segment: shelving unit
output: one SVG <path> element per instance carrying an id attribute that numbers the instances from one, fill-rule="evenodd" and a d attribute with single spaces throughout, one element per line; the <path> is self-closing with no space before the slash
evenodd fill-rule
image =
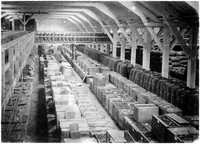
<path id="1" fill-rule="evenodd" d="M 27 62 L 27 60 L 32 48 L 33 48 L 35 42 L 34 37 L 34 32 L 27 34 L 17 38 L 12 41 L 9 42 L 2 45 L 1 51 L 2 61 L 1 65 L 2 75 L 1 82 L 2 80 L 2 95 L 1 99 L 2 101 L 1 103 L 2 111 L 10 98 L 15 86 L 17 82 L 18 81 L 23 69 Z"/>

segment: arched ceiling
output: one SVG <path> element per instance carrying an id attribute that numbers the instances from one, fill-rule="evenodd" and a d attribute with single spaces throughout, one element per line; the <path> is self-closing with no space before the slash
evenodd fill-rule
<path id="1" fill-rule="evenodd" d="M 179 25 L 192 25 L 199 22 L 197 7 L 199 6 L 198 1 L 192 3 L 183 1 L 162 1 L 158 2 L 148 1 L 1 1 L 1 18 L 9 15 L 14 18 L 19 18 L 20 15 L 24 14 L 28 15 L 28 14 L 32 15 L 32 18 L 53 18 L 57 19 L 62 18 L 70 19 L 86 27 L 90 27 L 91 31 L 104 27 L 127 27 L 131 25 L 144 26 L 160 26 L 165 25 L 166 19 Z"/>

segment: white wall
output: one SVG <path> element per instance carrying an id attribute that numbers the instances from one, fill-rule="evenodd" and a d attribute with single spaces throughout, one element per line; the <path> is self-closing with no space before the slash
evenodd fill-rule
<path id="1" fill-rule="evenodd" d="M 73 23 L 67 19 L 36 19 L 37 25 L 37 30 L 40 31 L 46 31 L 61 32 L 79 31 L 78 27 Z"/>

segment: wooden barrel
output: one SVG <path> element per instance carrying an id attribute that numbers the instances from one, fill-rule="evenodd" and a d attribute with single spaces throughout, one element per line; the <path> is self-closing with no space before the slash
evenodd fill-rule
<path id="1" fill-rule="evenodd" d="M 148 88 L 150 75 L 147 73 L 145 73 L 144 82 L 143 86 L 145 90 L 146 89 L 147 91 Z"/>
<path id="2" fill-rule="evenodd" d="M 148 91 L 153 92 L 152 86 L 153 80 L 153 75 L 151 74 L 150 73 L 149 78 L 147 89 Z"/>
<path id="3" fill-rule="evenodd" d="M 176 85 L 174 85 L 173 87 L 172 85 L 171 94 L 171 102 L 174 106 L 176 103 L 176 92 L 179 88 L 180 90 L 180 87 Z"/>
<path id="4" fill-rule="evenodd" d="M 135 76 L 133 82 L 137 84 L 138 84 L 139 74 L 139 72 L 136 68 L 135 72 Z"/>
<path id="5" fill-rule="evenodd" d="M 137 74 L 136 68 L 131 69 L 133 70 L 132 76 L 131 79 L 132 82 L 135 82 L 136 72 Z"/>
<path id="6" fill-rule="evenodd" d="M 144 81 L 144 76 L 147 74 L 141 71 L 139 83 L 140 86 L 143 87 Z"/>
<path id="7" fill-rule="evenodd" d="M 128 74 L 127 69 L 127 65 L 121 62 L 119 72 L 123 77 L 127 77 Z"/>
<path id="8" fill-rule="evenodd" d="M 160 80 L 158 80 L 156 87 L 156 93 L 160 98 L 160 93 L 161 85 L 162 81 Z"/>

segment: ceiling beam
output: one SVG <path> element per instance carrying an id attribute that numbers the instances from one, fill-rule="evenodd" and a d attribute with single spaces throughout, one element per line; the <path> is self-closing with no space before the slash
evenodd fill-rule
<path id="1" fill-rule="evenodd" d="M 176 38 L 180 44 L 182 48 L 185 52 L 188 57 L 191 57 L 191 50 L 190 49 L 186 44 L 182 37 L 177 29 L 171 22 L 167 21 L 167 16 L 163 15 L 163 17 L 165 20 L 168 26 Z"/>
<path id="2" fill-rule="evenodd" d="M 81 32 L 83 32 L 81 28 L 80 27 L 77 22 L 70 18 L 67 18 L 67 19 L 76 25 Z"/>
<path id="3" fill-rule="evenodd" d="M 2 18 L 8 15 L 8 13 L 3 13 L 2 15 L 1 13 L 1 18 Z"/>
<path id="4" fill-rule="evenodd" d="M 164 28 L 162 26 L 157 34 L 158 38 L 160 38 L 164 31 Z M 151 42 L 151 45 L 154 46 L 156 42 L 155 43 L 154 38 Z"/>
<path id="5" fill-rule="evenodd" d="M 186 3 L 195 9 L 198 14 L 199 14 L 199 1 L 185 1 Z"/>
<path id="6" fill-rule="evenodd" d="M 85 30 L 85 31 L 89 32 L 85 25 L 82 21 L 75 17 L 76 16 L 71 15 L 70 18 L 71 18 L 82 25 L 82 26 Z"/>
<path id="7" fill-rule="evenodd" d="M 172 50 L 177 43 L 179 41 L 175 38 L 171 43 L 170 46 L 170 50 Z M 180 34 L 182 37 L 187 30 L 187 28 L 183 28 L 180 32 Z"/>
<path id="8" fill-rule="evenodd" d="M 132 2 L 125 1 L 127 2 L 124 1 L 122 2 L 123 1 L 119 2 L 126 7 L 134 13 L 138 15 L 141 19 L 143 22 L 144 23 L 148 23 L 148 21 L 144 15 L 142 11 L 141 13 L 141 11 L 137 9 L 133 10 L 134 4 L 133 6 Z M 161 50 L 162 52 L 163 50 L 163 45 L 160 41 L 152 27 L 146 27 L 149 32 L 153 38 L 156 42 L 158 46 Z"/>
<path id="9" fill-rule="evenodd" d="M 156 22 L 158 22 L 159 21 L 157 17 L 155 16 L 157 15 L 155 15 L 150 11 L 139 3 L 137 2 L 133 2 L 134 6 L 144 13 L 144 14 L 152 20 Z"/>

